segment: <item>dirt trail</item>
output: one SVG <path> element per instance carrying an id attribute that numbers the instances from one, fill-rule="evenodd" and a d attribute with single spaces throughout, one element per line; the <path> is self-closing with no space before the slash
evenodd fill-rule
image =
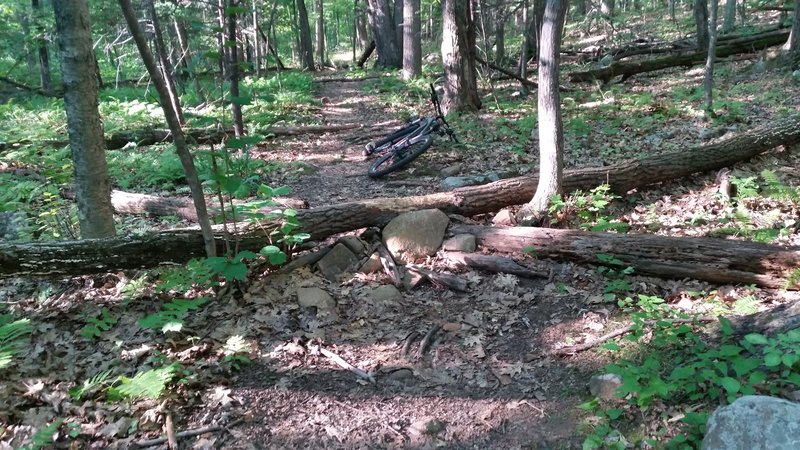
<path id="1" fill-rule="evenodd" d="M 290 169 L 282 172 L 270 181 L 274 184 L 284 184 L 293 188 L 293 196 L 306 200 L 311 207 L 359 199 L 422 194 L 435 191 L 439 182 L 438 171 L 430 171 L 430 162 L 439 158 L 430 151 L 405 170 L 378 180 L 369 179 L 366 174 L 369 161 L 360 154 L 365 144 L 380 137 L 401 125 L 396 113 L 381 103 L 375 95 L 364 92 L 364 81 L 349 82 L 319 82 L 315 84 L 318 98 L 322 99 L 322 106 L 316 115 L 321 124 L 347 124 L 360 123 L 362 128 L 333 133 L 300 136 L 269 142 L 260 148 L 259 158 L 290 163 Z"/>

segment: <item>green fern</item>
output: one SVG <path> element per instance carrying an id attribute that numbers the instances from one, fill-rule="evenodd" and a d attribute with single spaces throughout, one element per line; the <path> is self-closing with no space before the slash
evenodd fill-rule
<path id="1" fill-rule="evenodd" d="M 800 195 L 796 189 L 782 183 L 774 172 L 769 170 L 763 170 L 760 174 L 767 184 L 767 186 L 765 194 L 769 197 L 778 200 L 784 200 L 795 201 L 800 200 Z"/>
<path id="2" fill-rule="evenodd" d="M 53 436 L 62 424 L 64 419 L 58 419 L 51 424 L 37 431 L 31 438 L 31 442 L 28 446 L 20 448 L 23 450 L 38 450 L 45 447 L 53 445 Z"/>
<path id="3" fill-rule="evenodd" d="M 12 314 L 4 314 L 0 316 L 0 370 L 12 364 L 13 357 L 22 352 L 26 336 L 31 333 L 32 327 L 28 319 L 22 319 L 14 321 Z"/>
<path id="4" fill-rule="evenodd" d="M 142 398 L 146 398 L 156 400 L 161 396 L 167 385 L 181 368 L 180 363 L 175 363 L 159 368 L 137 373 L 132 379 L 121 375 L 118 379 L 120 384 L 109 389 L 108 394 L 109 401 L 117 401 L 123 399 L 129 399 L 134 400 Z"/>
<path id="5" fill-rule="evenodd" d="M 112 369 L 108 369 L 108 370 L 100 372 L 89 379 L 84 381 L 82 386 L 69 389 L 68 393 L 74 400 L 79 401 L 86 395 L 97 390 L 100 387 L 102 387 L 108 384 L 111 377 Z"/>
<path id="6" fill-rule="evenodd" d="M 100 317 L 92 317 L 87 320 L 88 323 L 78 332 L 85 338 L 89 340 L 93 340 L 101 335 L 101 333 L 108 330 L 117 323 L 118 319 L 110 315 L 107 308 L 102 308 Z"/>
<path id="7" fill-rule="evenodd" d="M 185 299 L 177 298 L 168 303 L 163 306 L 163 310 L 147 316 L 139 321 L 139 325 L 144 328 L 155 329 L 160 329 L 164 332 L 173 331 L 181 331 L 183 323 L 182 319 L 190 311 L 198 308 L 205 303 L 208 299 L 204 297 L 200 297 L 195 299 Z"/>

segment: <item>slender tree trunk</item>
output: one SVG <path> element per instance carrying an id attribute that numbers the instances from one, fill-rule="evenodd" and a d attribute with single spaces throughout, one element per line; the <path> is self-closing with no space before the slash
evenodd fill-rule
<path id="1" fill-rule="evenodd" d="M 559 81 L 559 62 L 561 38 L 568 6 L 568 0 L 548 0 L 545 11 L 539 53 L 538 125 L 540 153 L 538 186 L 535 194 L 529 203 L 518 212 L 519 222 L 524 225 L 540 221 L 546 214 L 550 199 L 553 195 L 561 193 L 563 182 L 563 164 L 564 144 L 563 127 L 560 106 Z"/>
<path id="2" fill-rule="evenodd" d="M 528 69 L 527 65 L 528 61 L 530 39 L 527 38 L 528 31 L 530 30 L 529 19 L 529 14 L 530 10 L 528 0 L 523 0 L 521 8 L 522 20 L 525 34 L 522 38 L 518 66 L 519 75 L 521 79 L 527 79 Z M 523 83 L 521 83 L 519 90 L 520 94 L 524 98 L 528 97 L 529 91 L 528 86 Z"/>
<path id="3" fill-rule="evenodd" d="M 735 24 L 736 8 L 736 0 L 726 0 L 724 11 L 724 16 L 722 28 L 722 33 L 728 33 L 733 29 Z"/>
<path id="4" fill-rule="evenodd" d="M 710 10 L 710 18 L 708 27 L 709 35 L 709 41 L 708 54 L 705 67 L 704 82 L 704 107 L 708 116 L 713 117 L 713 80 L 717 34 L 717 29 L 718 0 L 711 0 Z"/>
<path id="5" fill-rule="evenodd" d="M 445 75 L 444 92 L 442 107 L 445 112 L 471 112 L 478 111 L 482 105 L 478 95 L 476 62 L 475 27 L 472 19 L 471 2 L 462 0 L 443 0 L 443 35 L 441 49 Z"/>
<path id="6" fill-rule="evenodd" d="M 98 108 L 98 84 L 95 71 L 95 61 L 88 4 L 86 0 L 53 0 L 60 55 L 62 77 L 65 90 L 64 98 L 77 198 L 79 219 L 82 239 L 110 237 L 116 235 L 112 206 L 110 198 L 111 186 L 105 155 L 103 130 Z"/>
<path id="7" fill-rule="evenodd" d="M 354 0 L 356 9 L 357 17 L 356 28 L 359 47 L 362 50 L 369 46 L 372 40 L 369 34 L 368 20 L 367 18 L 366 7 L 358 7 L 358 0 Z"/>
<path id="8" fill-rule="evenodd" d="M 192 80 L 192 84 L 197 95 L 201 102 L 206 102 L 206 96 L 194 71 L 194 64 L 188 42 L 188 35 L 185 24 L 181 20 L 176 17 L 174 21 L 175 32 L 180 46 L 182 54 L 181 60 L 188 77 Z"/>
<path id="9" fill-rule="evenodd" d="M 398 54 L 403 56 L 404 52 L 404 0 L 393 0 L 393 18 L 395 34 L 395 40 L 397 47 Z"/>
<path id="10" fill-rule="evenodd" d="M 368 19 L 374 38 L 378 55 L 376 65 L 380 67 L 391 68 L 402 68 L 402 55 L 399 51 L 396 41 L 395 34 L 394 23 L 391 16 L 392 10 L 388 0 L 368 0 L 369 4 L 368 13 Z"/>
<path id="11" fill-rule="evenodd" d="M 233 10 L 237 3 L 236 0 L 228 0 L 228 7 L 230 12 L 227 13 L 227 34 L 229 58 L 228 64 L 231 100 L 231 107 L 235 136 L 240 138 L 244 133 L 244 126 L 241 106 L 242 102 L 239 90 L 239 71 L 238 48 L 236 44 L 237 26 L 237 13 Z"/>
<path id="12" fill-rule="evenodd" d="M 494 35 L 495 35 L 494 56 L 495 63 L 501 66 L 504 64 L 505 56 L 505 23 L 507 19 L 506 9 L 505 5 L 501 5 L 497 15 L 495 18 L 495 22 Z"/>
<path id="13" fill-rule="evenodd" d="M 202 231 L 204 244 L 207 256 L 211 257 L 216 255 L 216 249 L 213 230 L 210 224 L 201 184 L 179 120 L 170 105 L 169 93 L 160 74 L 129 0 L 118 0 L 132 37 L 133 37 L 143 61 L 158 92 L 161 105 L 167 122 L 173 137 L 174 144 L 185 173 L 186 179 L 191 191 L 194 204 L 198 217 L 198 223 Z"/>
<path id="14" fill-rule="evenodd" d="M 20 26 L 20 28 L 25 39 L 24 49 L 26 57 L 26 63 L 29 75 L 33 75 L 36 70 L 37 62 L 37 58 L 35 53 L 32 48 L 31 43 L 30 18 L 26 10 L 18 10 L 15 15 Z"/>
<path id="15" fill-rule="evenodd" d="M 40 82 L 42 91 L 48 94 L 52 92 L 52 85 L 49 61 L 49 57 L 47 47 L 47 41 L 44 36 L 45 32 L 41 19 L 39 16 L 41 10 L 39 0 L 31 0 L 31 3 L 34 14 L 37 33 L 36 42 L 37 40 L 39 62 L 40 74 Z"/>
<path id="16" fill-rule="evenodd" d="M 696 43 L 698 51 L 705 51 L 708 47 L 709 42 L 708 13 L 708 4 L 707 0 L 694 0 L 694 8 L 693 13 L 695 21 L 696 33 Z"/>
<path id="17" fill-rule="evenodd" d="M 311 71 L 315 70 L 312 43 L 308 18 L 307 8 L 306 10 L 305 0 L 297 0 L 296 3 L 298 16 L 298 20 L 300 44 L 299 50 L 300 56 L 301 67 L 305 70 Z"/>
<path id="18" fill-rule="evenodd" d="M 421 76 L 421 44 L 420 9 L 420 0 L 405 0 L 403 21 L 404 25 L 403 66 L 403 78 L 408 79 Z"/>
<path id="19" fill-rule="evenodd" d="M 324 16 L 324 11 L 323 0 L 317 0 L 317 9 L 318 17 L 316 23 L 316 58 L 320 65 L 324 65 L 326 60 L 325 55 L 326 46 Z"/>
<path id="20" fill-rule="evenodd" d="M 254 57 L 254 66 L 256 77 L 260 78 L 261 74 L 262 46 L 258 35 L 259 17 L 259 9 L 260 5 L 258 0 L 253 0 L 253 15 L 252 17 L 253 25 Z"/>
<path id="21" fill-rule="evenodd" d="M 170 105 L 178 119 L 181 126 L 185 125 L 185 121 L 180 102 L 180 98 L 178 94 L 173 76 L 174 72 L 170 61 L 168 57 L 160 25 L 160 21 L 154 6 L 154 0 L 148 0 L 146 3 L 147 11 L 153 26 L 155 46 L 161 69 L 162 76 L 169 95 Z"/>
<path id="22" fill-rule="evenodd" d="M 217 0 L 217 18 L 220 32 L 216 33 L 219 51 L 219 65 L 221 77 L 224 80 L 227 76 L 227 72 L 228 50 L 225 45 L 225 40 L 226 20 L 224 11 L 225 9 L 225 5 L 224 0 Z"/>

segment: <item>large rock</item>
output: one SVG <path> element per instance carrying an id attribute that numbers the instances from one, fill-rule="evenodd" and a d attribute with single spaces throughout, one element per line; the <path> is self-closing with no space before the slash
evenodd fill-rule
<path id="1" fill-rule="evenodd" d="M 326 278 L 332 281 L 338 281 L 342 274 L 359 262 L 359 258 L 343 243 L 338 243 L 317 263 L 317 267 Z"/>
<path id="2" fill-rule="evenodd" d="M 476 239 L 474 235 L 470 234 L 458 234 L 446 240 L 442 245 L 442 249 L 449 251 L 474 252 L 476 249 Z"/>
<path id="3" fill-rule="evenodd" d="M 408 212 L 395 217 L 383 230 L 383 241 L 397 262 L 406 263 L 413 262 L 417 259 L 435 254 L 442 242 L 449 220 L 448 216 L 437 209 L 424 210 Z"/>
<path id="4" fill-rule="evenodd" d="M 609 373 L 606 374 L 591 376 L 589 383 L 590 393 L 602 400 L 606 401 L 617 400 L 616 393 L 617 389 L 622 385 L 623 381 L 621 377 L 615 374 Z"/>
<path id="5" fill-rule="evenodd" d="M 738 399 L 728 406 L 720 407 L 712 414 L 707 423 L 705 436 L 701 448 L 705 450 L 800 450 L 800 404 L 769 396 L 745 396 Z"/>

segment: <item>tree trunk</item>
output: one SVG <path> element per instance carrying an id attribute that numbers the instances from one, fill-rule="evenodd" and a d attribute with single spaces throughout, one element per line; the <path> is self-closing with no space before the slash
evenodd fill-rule
<path id="1" fill-rule="evenodd" d="M 551 197 L 562 192 L 564 143 L 563 128 L 560 105 L 559 82 L 560 44 L 569 0 L 549 0 L 546 7 L 540 43 L 539 58 L 538 122 L 540 155 L 538 187 L 535 194 L 528 204 L 520 210 L 517 216 L 520 223 L 525 224 L 537 222 L 546 215 Z"/>
<path id="2" fill-rule="evenodd" d="M 252 14 L 253 30 L 254 54 L 254 66 L 256 78 L 260 78 L 261 76 L 262 46 L 259 37 L 258 24 L 259 26 L 259 12 L 260 6 L 258 0 L 253 0 L 253 10 Z"/>
<path id="3" fill-rule="evenodd" d="M 616 76 L 622 76 L 623 80 L 637 74 L 683 66 L 688 67 L 704 62 L 707 58 L 707 51 L 702 51 L 632 62 L 616 62 L 606 67 L 584 71 L 569 73 L 569 80 L 575 82 L 587 82 L 595 80 L 601 80 L 606 83 Z M 715 51 L 716 57 L 721 58 L 741 53 L 749 53 L 773 46 L 783 44 L 788 36 L 789 32 L 785 30 L 779 30 L 773 32 L 761 34 L 754 38 L 746 37 L 725 41 L 725 45 L 718 46 Z"/>
<path id="4" fill-rule="evenodd" d="M 709 44 L 708 21 L 708 7 L 707 0 L 694 0 L 693 9 L 693 15 L 695 20 L 696 36 L 696 50 L 701 53 L 707 49 Z"/>
<path id="5" fill-rule="evenodd" d="M 36 42 L 37 40 L 40 74 L 40 83 L 42 91 L 48 94 L 52 92 L 52 84 L 50 70 L 49 57 L 47 47 L 47 42 L 44 36 L 45 32 L 44 28 L 42 24 L 43 17 L 39 17 L 41 12 L 39 0 L 31 0 L 31 3 L 35 19 L 37 33 Z"/>
<path id="6" fill-rule="evenodd" d="M 358 0 L 354 0 L 354 5 L 356 17 L 356 28 L 357 40 L 361 49 L 367 48 L 373 41 L 369 35 L 365 10 L 363 7 L 358 7 Z"/>
<path id="7" fill-rule="evenodd" d="M 227 34 L 229 62 L 228 62 L 231 102 L 231 110 L 233 119 L 234 133 L 237 138 L 244 135 L 244 128 L 242 112 L 242 107 L 243 100 L 240 95 L 239 88 L 239 67 L 238 46 L 236 45 L 237 25 L 237 14 L 234 9 L 236 2 L 235 0 L 228 0 L 227 27 Z"/>
<path id="8" fill-rule="evenodd" d="M 207 101 L 206 96 L 195 73 L 194 68 L 193 56 L 190 50 L 188 40 L 188 35 L 185 24 L 182 21 L 175 17 L 174 22 L 175 31 L 182 54 L 181 60 L 187 75 L 191 79 L 193 87 L 200 101 L 204 103 Z"/>
<path id="9" fill-rule="evenodd" d="M 373 40 L 367 45 L 361 55 L 357 61 L 357 67 L 363 68 L 364 65 L 374 51 L 376 47 L 375 41 Z"/>
<path id="10" fill-rule="evenodd" d="M 402 58 L 395 40 L 394 22 L 392 21 L 389 0 L 368 0 L 369 7 L 368 12 L 368 19 L 374 38 L 378 55 L 376 65 L 380 67 L 391 68 L 401 68 L 402 62 Z"/>
<path id="11" fill-rule="evenodd" d="M 470 1 L 456 0 L 443 0 L 443 35 L 441 50 L 445 76 L 444 85 L 444 95 L 442 101 L 442 107 L 445 113 L 454 112 L 471 112 L 478 111 L 482 105 L 478 95 L 477 84 L 475 29 Z"/>
<path id="12" fill-rule="evenodd" d="M 398 54 L 403 56 L 404 52 L 404 0 L 393 0 L 393 18 L 395 34 L 395 40 L 397 47 Z"/>
<path id="13" fill-rule="evenodd" d="M 118 0 L 130 32 L 136 44 L 143 61 L 156 88 L 164 114 L 174 140 L 174 144 L 185 173 L 186 179 L 191 191 L 202 234 L 202 242 L 204 243 L 206 255 L 211 257 L 216 255 L 216 247 L 212 230 L 209 221 L 201 184 L 185 139 L 179 119 L 173 109 L 169 107 L 170 101 L 169 93 L 159 72 L 129 0 Z"/>
<path id="14" fill-rule="evenodd" d="M 529 14 L 530 13 L 528 0 L 523 0 L 521 7 L 522 20 L 525 32 L 523 33 L 518 63 L 519 79 L 527 79 L 528 73 L 528 60 L 530 40 L 528 34 L 531 28 Z M 520 93 L 521 97 L 525 98 L 528 96 L 529 92 L 528 88 L 524 82 L 520 86 Z"/>
<path id="15" fill-rule="evenodd" d="M 572 230 L 521 227 L 507 228 L 498 228 L 470 225 L 455 225 L 450 232 L 474 234 L 480 245 L 503 252 L 522 252 L 523 248 L 532 246 L 537 257 L 543 257 L 574 261 L 585 264 L 599 264 L 598 254 L 608 254 L 622 261 L 623 265 L 633 267 L 636 274 L 667 278 L 690 278 L 718 284 L 755 284 L 763 287 L 798 289 L 796 282 L 789 286 L 789 281 L 800 263 L 800 247 L 787 248 L 752 242 L 713 238 L 677 237 L 631 234 L 601 233 Z"/>
<path id="16" fill-rule="evenodd" d="M 324 11 L 323 0 L 317 0 L 317 9 L 318 17 L 316 23 L 316 50 L 317 56 L 316 58 L 320 65 L 325 65 L 325 51 L 326 47 L 325 40 Z"/>
<path id="17" fill-rule="evenodd" d="M 87 1 L 54 0 L 53 5 L 60 53 L 62 78 L 65 89 L 64 97 L 68 131 L 73 163 L 81 236 L 85 239 L 108 237 L 116 234 L 110 195 L 111 184 L 106 162 L 102 126 L 98 108 L 98 83 L 96 78 L 90 17 Z"/>
<path id="18" fill-rule="evenodd" d="M 305 3 L 305 0 L 296 0 L 300 41 L 300 47 L 299 49 L 301 66 L 303 70 L 311 71 L 315 70 L 311 37 L 307 11 Z"/>
<path id="19" fill-rule="evenodd" d="M 153 26 L 155 46 L 161 69 L 161 74 L 165 84 L 169 97 L 170 105 L 179 121 L 181 126 L 185 125 L 185 121 L 179 97 L 173 76 L 174 72 L 172 65 L 168 57 L 159 20 L 154 4 L 154 0 L 147 0 L 146 5 L 147 11 Z"/>
<path id="20" fill-rule="evenodd" d="M 717 22 L 718 4 L 718 0 L 709 0 L 712 2 L 710 6 L 711 11 L 708 30 L 709 32 L 709 45 L 707 53 L 707 57 L 704 74 L 704 108 L 708 116 L 713 117 L 713 78 L 715 58 L 715 51 L 717 43 L 717 32 L 716 28 Z"/>
<path id="21" fill-rule="evenodd" d="M 790 63 L 793 68 L 799 66 L 800 66 L 800 0 L 795 0 L 794 7 L 792 25 L 790 35 L 784 47 L 784 48 L 788 53 L 790 59 Z"/>
<path id="22" fill-rule="evenodd" d="M 722 30 L 723 34 L 729 33 L 733 29 L 735 24 L 736 4 L 736 0 L 726 0 L 724 11 L 724 16 Z"/>
<path id="23" fill-rule="evenodd" d="M 420 4 L 420 0 L 405 0 L 403 15 L 404 31 L 403 38 L 404 42 L 403 47 L 403 77 L 407 80 L 421 76 L 421 43 Z"/>

